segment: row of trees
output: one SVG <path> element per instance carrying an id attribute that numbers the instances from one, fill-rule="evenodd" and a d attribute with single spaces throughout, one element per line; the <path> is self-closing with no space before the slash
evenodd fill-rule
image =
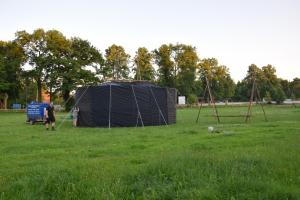
<path id="1" fill-rule="evenodd" d="M 68 39 L 60 32 L 56 30 L 48 30 L 38 29 L 30 33 L 23 31 L 17 32 L 14 41 L 0 41 L 0 93 L 12 101 L 24 103 L 34 100 L 41 101 L 43 88 L 49 93 L 51 100 L 61 99 L 65 102 L 69 102 L 70 94 L 79 86 L 83 85 L 96 84 L 109 80 L 123 80 L 130 79 L 151 81 L 163 86 L 176 87 L 180 95 L 184 95 L 189 97 L 202 95 L 206 76 L 210 81 L 212 90 L 217 100 L 231 99 L 239 101 L 248 100 L 253 77 L 257 77 L 261 96 L 280 102 L 286 97 L 300 98 L 300 80 L 296 78 L 291 82 L 278 78 L 274 67 L 270 65 L 260 68 L 255 65 L 250 65 L 246 77 L 241 81 L 234 83 L 226 66 L 220 65 L 216 58 L 199 59 L 195 47 L 183 44 L 164 44 L 152 51 L 144 47 L 139 48 L 133 58 L 127 53 L 123 47 L 114 44 L 106 49 L 104 55 L 88 41 L 77 37 Z M 21 67 L 28 63 L 32 69 L 26 70 Z"/>
<path id="2" fill-rule="evenodd" d="M 250 94 L 250 90 L 253 80 L 255 76 L 259 91 L 259 95 L 267 101 L 271 102 L 270 101 L 274 100 L 278 103 L 280 103 L 286 98 L 296 99 L 300 97 L 300 79 L 296 78 L 291 82 L 277 77 L 276 72 L 276 68 L 271 65 L 264 66 L 260 68 L 253 64 L 249 66 L 247 74 L 245 78 L 241 81 L 237 83 L 235 93 L 233 97 L 235 100 L 245 101 Z"/>

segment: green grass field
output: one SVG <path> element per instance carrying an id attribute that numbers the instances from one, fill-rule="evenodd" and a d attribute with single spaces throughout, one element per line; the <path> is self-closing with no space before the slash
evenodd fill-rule
<path id="1" fill-rule="evenodd" d="M 196 124 L 197 109 L 177 109 L 177 124 L 168 126 L 137 128 L 71 128 L 71 121 L 67 121 L 56 131 L 46 131 L 42 125 L 29 125 L 24 123 L 26 117 L 24 113 L 0 113 L 0 199 L 155 199 L 228 199 L 232 200 L 243 199 L 300 199 L 300 108 L 295 108 L 283 106 L 267 106 L 266 110 L 269 122 L 264 122 L 261 109 L 255 106 L 253 112 L 254 116 L 249 124 L 245 124 L 243 118 L 222 118 L 222 123 L 218 125 L 213 117 L 203 117 L 212 114 L 211 108 L 204 108 L 200 118 L 200 122 Z M 219 109 L 220 114 L 245 114 L 246 107 L 223 107 Z M 208 133 L 208 126 L 215 126 L 221 133 Z M 63 112 L 58 117 L 57 124 L 61 123 Z"/>

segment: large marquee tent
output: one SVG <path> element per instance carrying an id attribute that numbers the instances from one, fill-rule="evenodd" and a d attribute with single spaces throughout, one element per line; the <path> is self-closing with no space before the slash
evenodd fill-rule
<path id="1" fill-rule="evenodd" d="M 86 86 L 77 89 L 75 98 L 76 100 L 76 106 L 79 107 L 78 127 L 119 127 L 142 126 L 164 125 L 176 123 L 176 100 L 177 96 L 175 88 L 160 87 L 147 82 L 109 82 L 96 86 Z"/>

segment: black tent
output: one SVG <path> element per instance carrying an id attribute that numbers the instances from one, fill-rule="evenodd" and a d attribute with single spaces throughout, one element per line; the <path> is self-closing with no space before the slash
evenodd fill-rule
<path id="1" fill-rule="evenodd" d="M 176 123 L 176 89 L 156 86 L 147 82 L 110 82 L 95 86 L 87 86 L 79 88 L 76 92 L 76 104 L 80 109 L 78 121 L 78 126 L 83 127 L 119 127 L 142 126 L 163 125 Z"/>

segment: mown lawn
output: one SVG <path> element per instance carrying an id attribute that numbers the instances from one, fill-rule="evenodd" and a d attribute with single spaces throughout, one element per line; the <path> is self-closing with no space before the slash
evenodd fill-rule
<path id="1" fill-rule="evenodd" d="M 267 106 L 266 110 L 268 117 L 268 122 L 264 122 L 261 107 L 254 107 L 252 121 L 246 125 L 242 118 L 222 118 L 222 123 L 218 125 L 213 117 L 206 117 L 213 112 L 208 108 L 204 108 L 200 118 L 200 122 L 196 124 L 197 109 L 177 109 L 177 124 L 168 126 L 137 128 L 71 128 L 71 122 L 67 120 L 55 131 L 45 131 L 43 125 L 29 125 L 24 123 L 25 119 L 25 113 L 0 113 L 0 199 L 155 199 L 288 199 L 300 199 L 300 107 L 296 108 L 284 106 Z M 220 114 L 245 114 L 247 107 L 223 107 L 219 109 Z M 208 126 L 213 126 L 218 129 L 220 133 L 208 133 Z M 57 116 L 60 125 L 64 114 Z"/>

